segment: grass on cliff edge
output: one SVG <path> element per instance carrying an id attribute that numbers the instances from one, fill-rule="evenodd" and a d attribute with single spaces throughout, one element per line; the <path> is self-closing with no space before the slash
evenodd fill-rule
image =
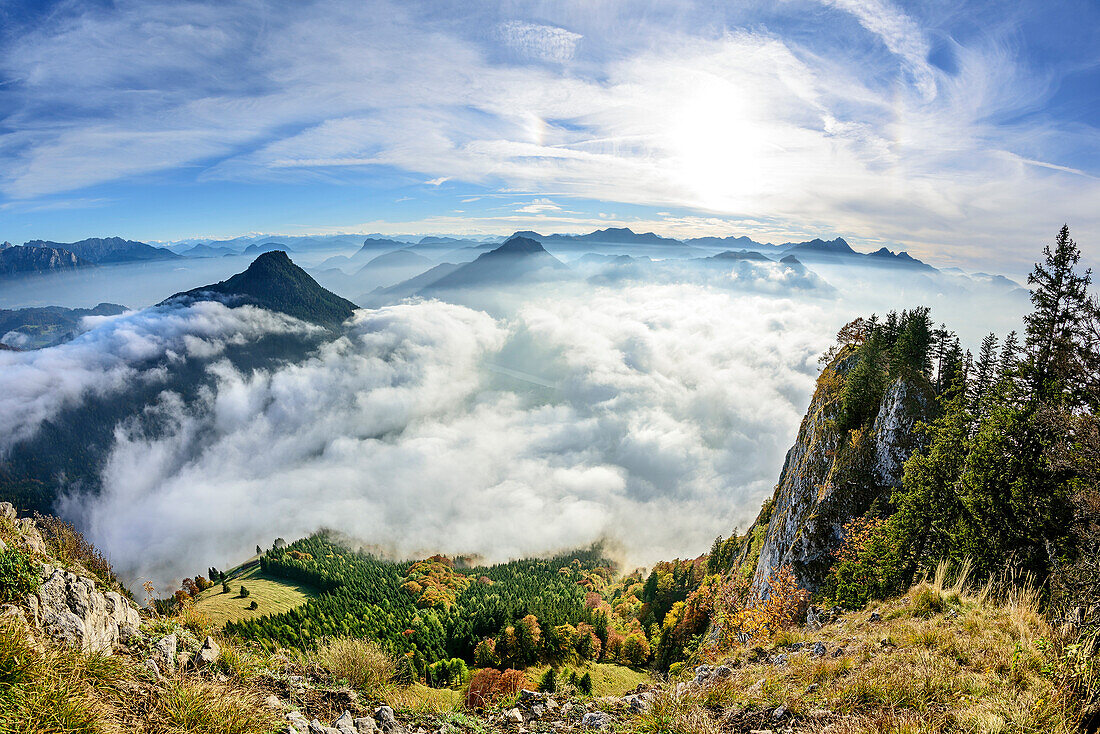
<path id="1" fill-rule="evenodd" d="M 27 637 L 25 626 L 12 617 L 0 618 L 0 731 L 4 734 L 119 734 L 136 731 L 152 734 L 268 734 L 281 724 L 281 718 L 267 708 L 256 692 L 233 682 L 182 676 L 156 681 L 148 670 L 123 656 L 88 655 L 73 649 L 47 644 L 36 646 Z"/>
<path id="2" fill-rule="evenodd" d="M 661 692 L 652 711 L 635 719 L 633 730 L 649 734 L 674 730 L 690 734 L 710 734 L 748 724 L 747 728 L 791 728 L 796 732 L 830 732 L 838 734 L 971 732 L 981 734 L 1076 732 L 1081 710 L 1080 691 L 1095 683 L 1095 664 L 1081 660 L 1039 613 L 1037 595 L 1027 590 L 1010 591 L 1003 599 L 994 600 L 987 589 L 967 591 L 961 584 L 946 586 L 941 572 L 936 579 L 916 585 L 903 597 L 866 607 L 816 631 L 797 628 L 779 632 L 766 647 L 771 663 L 740 646 L 721 660 L 734 670 L 725 682 L 703 690 L 686 690 L 679 696 L 671 685 Z M 826 644 L 826 656 L 813 658 L 808 648 L 817 641 Z M 786 654 L 786 664 L 775 664 L 774 654 Z M 795 642 L 807 646 L 795 653 L 789 647 Z M 787 710 L 777 719 L 774 712 L 781 706 Z M 882 618 L 871 621 L 875 610 Z"/>
<path id="3" fill-rule="evenodd" d="M 220 583 L 200 593 L 195 602 L 195 609 L 203 613 L 213 625 L 221 628 L 227 621 L 235 621 L 284 612 L 302 604 L 319 593 L 313 587 L 265 574 L 257 565 L 229 581 L 230 593 L 224 593 Z M 250 591 L 249 596 L 242 598 L 239 594 L 242 584 Z M 248 608 L 252 601 L 256 601 L 259 607 L 253 611 Z"/>

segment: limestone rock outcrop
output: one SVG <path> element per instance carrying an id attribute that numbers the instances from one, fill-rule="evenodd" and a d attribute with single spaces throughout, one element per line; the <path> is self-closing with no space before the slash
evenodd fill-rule
<path id="1" fill-rule="evenodd" d="M 43 582 L 37 592 L 27 599 L 35 625 L 54 641 L 78 647 L 85 651 L 111 654 L 120 641 L 127 641 L 137 636 L 141 621 L 138 611 L 121 595 L 115 591 L 100 592 L 92 579 L 43 564 L 41 573 Z"/>
<path id="2" fill-rule="evenodd" d="M 12 504 L 8 502 L 0 502 L 0 520 L 5 521 L 15 529 L 26 549 L 36 554 L 45 555 L 47 550 L 44 542 L 34 520 L 30 518 L 19 518 L 17 512 Z M 6 545 L 0 541 L 0 550 L 6 549 Z"/>
<path id="3" fill-rule="evenodd" d="M 140 638 L 140 616 L 138 611 L 120 592 L 99 590 L 94 579 L 42 562 L 40 566 L 40 587 L 25 599 L 26 616 L 36 629 L 41 630 L 45 639 L 79 648 L 84 651 L 111 654 L 120 643 L 127 644 Z M 49 551 L 34 519 L 29 517 L 20 518 L 11 503 L 0 501 L 0 521 L 10 526 L 17 535 L 16 544 L 25 552 L 49 560 Z"/>
<path id="4" fill-rule="evenodd" d="M 788 451 L 773 500 L 748 533 L 756 542 L 746 544 L 741 561 L 753 568 L 753 593 L 761 599 L 769 596 L 771 574 L 787 564 L 801 587 L 814 592 L 824 580 L 836 550 L 843 540 L 844 524 L 864 514 L 878 498 L 888 498 L 892 489 L 900 485 L 904 461 L 921 445 L 913 430 L 917 422 L 930 420 L 935 403 L 928 386 L 919 379 L 897 378 L 886 388 L 872 424 L 852 433 L 837 429 L 844 379 L 860 358 L 853 350 L 844 350 L 824 370 L 793 447 Z"/>

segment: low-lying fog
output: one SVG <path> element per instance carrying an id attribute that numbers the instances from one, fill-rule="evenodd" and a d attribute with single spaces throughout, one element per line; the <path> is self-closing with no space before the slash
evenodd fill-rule
<path id="1" fill-rule="evenodd" d="M 705 552 L 714 536 L 745 528 L 772 490 L 814 387 L 821 355 L 841 325 L 856 316 L 926 304 L 973 349 L 984 333 L 1018 328 L 1027 298 L 980 285 L 966 292 L 906 274 L 820 268 L 793 283 L 775 267 L 732 266 L 721 274 L 672 265 L 619 277 L 467 294 L 464 304 L 487 300 L 489 312 L 433 299 L 359 311 L 343 335 L 303 361 L 245 375 L 218 355 L 221 344 L 294 325 L 251 308 L 231 310 L 217 304 L 149 310 L 96 320 L 89 331 L 66 345 L 20 354 L 0 353 L 0 413 L 27 430 L 88 391 L 124 391 L 132 380 L 167 380 L 162 368 L 144 369 L 150 352 L 209 354 L 210 389 L 189 405 L 167 391 L 142 419 L 118 426 L 99 497 L 72 495 L 58 508 L 82 527 L 129 579 L 151 578 L 161 590 L 210 565 L 229 566 L 276 537 L 294 538 L 324 527 L 337 529 L 402 558 L 433 553 L 477 553 L 493 561 L 614 538 L 634 565 Z M 133 307 L 154 303 L 179 290 L 225 278 L 248 264 L 240 257 L 166 265 L 101 269 L 85 282 L 81 273 L 53 291 L 3 291 L 3 304 L 120 302 Z M 146 420 L 167 429 L 150 436 Z M 15 441 L 19 425 L 0 435 Z"/>

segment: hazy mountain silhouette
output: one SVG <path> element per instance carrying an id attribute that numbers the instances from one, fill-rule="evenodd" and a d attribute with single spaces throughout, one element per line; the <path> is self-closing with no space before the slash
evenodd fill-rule
<path id="1" fill-rule="evenodd" d="M 430 291 L 465 288 L 489 284 L 512 283 L 535 278 L 550 277 L 569 272 L 569 268 L 559 260 L 548 253 L 538 241 L 520 236 L 514 236 L 499 247 L 480 255 L 474 260 L 441 277 L 424 290 Z"/>
<path id="2" fill-rule="evenodd" d="M 712 256 L 707 259 L 714 260 L 747 260 L 771 262 L 774 260 L 759 252 L 746 250 L 734 251 L 727 250 Z"/>
<path id="3" fill-rule="evenodd" d="M 37 240 L 25 243 L 31 246 L 56 248 L 66 250 L 91 263 L 100 264 L 178 259 L 182 256 L 164 248 L 154 247 L 145 243 L 123 239 L 118 237 L 90 238 L 71 243 L 61 243 Z"/>
<path id="4" fill-rule="evenodd" d="M 399 249 L 376 256 L 366 263 L 356 274 L 386 269 L 411 269 L 415 272 L 420 272 L 425 268 L 431 267 L 434 262 L 430 259 L 407 249 Z"/>
<path id="5" fill-rule="evenodd" d="M 87 261 L 68 250 L 47 246 L 23 245 L 25 246 L 11 246 L 0 249 L 0 277 L 14 277 L 32 274 L 75 270 L 80 268 L 91 267 L 92 263 Z"/>
<path id="6" fill-rule="evenodd" d="M 229 247 L 216 247 L 205 244 L 199 244 L 188 249 L 180 251 L 179 254 L 185 257 L 196 258 L 210 258 L 228 256 L 234 256 L 241 253 Z"/>
<path id="7" fill-rule="evenodd" d="M 289 253 L 295 251 L 284 244 L 276 242 L 267 242 L 265 243 L 259 243 L 251 245 L 245 248 L 242 254 L 247 255 L 255 255 L 263 253 L 279 251 Z"/>

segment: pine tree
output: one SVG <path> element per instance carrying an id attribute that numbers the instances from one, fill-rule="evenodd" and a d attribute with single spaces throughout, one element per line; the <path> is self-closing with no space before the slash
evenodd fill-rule
<path id="1" fill-rule="evenodd" d="M 998 381 L 1012 378 L 1014 375 L 1018 366 L 1019 341 L 1018 343 L 1017 331 L 1013 330 L 1007 335 L 1003 344 L 998 364 Z"/>
<path id="2" fill-rule="evenodd" d="M 540 679 L 538 685 L 538 690 L 542 692 L 552 693 L 556 692 L 557 680 L 558 672 L 552 665 L 543 675 Z"/>
<path id="3" fill-rule="evenodd" d="M 997 373 L 997 336 L 991 332 L 983 339 L 975 369 L 974 378 L 971 383 L 970 400 L 970 409 L 972 413 L 980 414 L 982 405 L 989 394 Z"/>
<path id="4" fill-rule="evenodd" d="M 891 360 L 894 371 L 903 375 L 928 375 L 931 369 L 929 353 L 933 340 L 932 322 L 929 316 L 930 309 L 926 307 L 918 307 L 902 313 L 897 335 L 892 348 Z"/>
<path id="5" fill-rule="evenodd" d="M 714 541 L 707 559 L 707 570 L 708 574 L 715 574 L 723 571 L 722 562 L 723 539 L 720 534 Z"/>
<path id="6" fill-rule="evenodd" d="M 938 382 L 938 392 L 943 393 L 953 389 L 964 389 L 967 377 L 964 357 L 958 337 L 949 331 L 946 341 L 946 346 L 944 350 L 937 382 Z"/>
<path id="7" fill-rule="evenodd" d="M 882 345 L 879 330 L 875 328 L 868 339 L 860 348 L 860 359 L 847 375 L 842 395 L 838 426 L 841 431 L 853 430 L 862 426 L 872 419 L 881 401 L 886 385 L 886 375 L 883 365 Z"/>
<path id="8" fill-rule="evenodd" d="M 1091 269 L 1080 274 L 1075 271 L 1082 254 L 1070 236 L 1068 226 L 1064 226 L 1056 237 L 1054 249 L 1044 246 L 1044 262 L 1036 263 L 1027 283 L 1033 287 L 1031 298 L 1034 310 L 1025 317 L 1026 331 L 1027 369 L 1035 395 L 1041 402 L 1059 402 L 1079 396 L 1087 362 L 1081 348 L 1088 340 L 1087 329 L 1092 306 L 1087 292 L 1091 281 Z"/>
<path id="9" fill-rule="evenodd" d="M 901 487 L 893 493 L 893 501 L 899 510 L 890 519 L 891 532 L 898 546 L 909 550 L 909 568 L 911 572 L 934 569 L 938 561 L 955 556 L 955 527 L 962 509 L 959 497 L 959 482 L 970 447 L 971 421 L 961 389 L 941 399 L 942 414 L 926 430 L 928 444 L 926 449 L 910 458 L 906 463 Z"/>

